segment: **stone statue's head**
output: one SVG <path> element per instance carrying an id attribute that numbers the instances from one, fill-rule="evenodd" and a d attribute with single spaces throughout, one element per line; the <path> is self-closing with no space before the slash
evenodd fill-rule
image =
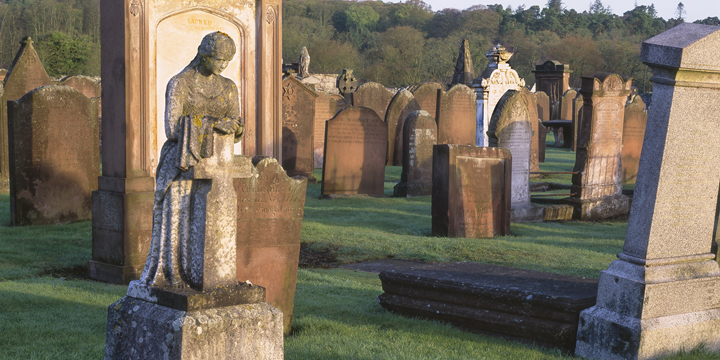
<path id="1" fill-rule="evenodd" d="M 209 73 L 217 75 L 223 72 L 236 53 L 236 47 L 234 42 L 230 36 L 222 32 L 218 31 L 206 35 L 201 42 L 195 59 L 191 62 L 191 66 L 198 68 L 199 67 Z"/>

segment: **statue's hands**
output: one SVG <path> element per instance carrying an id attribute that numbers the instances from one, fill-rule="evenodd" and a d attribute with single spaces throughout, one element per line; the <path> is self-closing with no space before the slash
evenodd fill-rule
<path id="1" fill-rule="evenodd" d="M 213 127 L 214 129 L 223 134 L 233 134 L 235 133 L 237 124 L 236 123 L 233 119 L 225 118 L 224 119 L 216 123 Z"/>

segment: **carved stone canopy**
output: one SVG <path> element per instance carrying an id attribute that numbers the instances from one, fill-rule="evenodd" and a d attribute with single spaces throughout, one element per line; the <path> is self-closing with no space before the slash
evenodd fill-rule
<path id="1" fill-rule="evenodd" d="M 507 63 L 514 53 L 508 52 L 502 45 L 498 44 L 492 48 L 491 52 L 485 55 L 489 61 L 488 68 L 495 68 L 510 67 Z"/>

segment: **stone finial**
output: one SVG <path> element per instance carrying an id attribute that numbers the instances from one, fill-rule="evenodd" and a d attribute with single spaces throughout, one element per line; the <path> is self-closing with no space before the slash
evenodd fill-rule
<path id="1" fill-rule="evenodd" d="M 34 42 L 31 38 L 30 36 L 27 36 L 23 38 L 20 43 L 22 45 L 32 45 Z"/>
<path id="2" fill-rule="evenodd" d="M 304 45 L 303 47 L 299 59 L 298 64 L 299 62 L 299 67 L 298 71 L 300 76 L 302 77 L 306 77 L 310 75 L 309 72 L 310 57 L 307 49 Z"/>
<path id="3" fill-rule="evenodd" d="M 501 44 L 496 44 L 496 46 L 492 48 L 491 52 L 485 55 L 489 61 L 488 68 L 506 68 L 510 66 L 507 63 L 514 53 L 508 52 Z"/>
<path id="4" fill-rule="evenodd" d="M 450 85 L 460 84 L 464 84 L 471 87 L 474 77 L 474 70 L 471 55 L 469 49 L 469 43 L 467 39 L 463 39 L 460 50 L 456 65 L 454 74 Z"/>

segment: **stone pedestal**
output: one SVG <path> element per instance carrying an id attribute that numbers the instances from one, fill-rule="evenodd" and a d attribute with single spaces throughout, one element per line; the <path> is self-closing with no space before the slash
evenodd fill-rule
<path id="1" fill-rule="evenodd" d="M 569 77 L 572 72 L 570 68 L 569 64 L 563 64 L 557 61 L 549 60 L 540 65 L 536 65 L 534 72 L 536 84 L 536 89 L 538 92 L 543 91 L 549 98 L 549 103 L 551 104 L 556 101 L 561 100 L 562 96 L 569 88 Z M 546 122 L 550 118 L 543 118 Z"/>
<path id="2" fill-rule="evenodd" d="M 284 355 L 282 312 L 263 302 L 243 303 L 219 307 L 202 307 L 184 310 L 177 309 L 176 303 L 165 306 L 128 296 L 109 306 L 105 353 L 104 360 L 157 359 L 282 359 Z M 254 296 L 259 290 L 264 300 L 264 288 L 255 286 Z M 238 292 L 254 292 L 250 289 L 243 289 Z"/>
<path id="3" fill-rule="evenodd" d="M 717 27 L 685 23 L 645 41 L 642 46 L 641 59 L 654 70 L 653 105 L 650 110 L 623 252 L 600 276 L 596 305 L 580 314 L 576 354 L 590 359 L 653 359 L 702 345 L 713 351 L 720 350 L 720 270 L 711 249 L 717 199 L 713 198 L 720 183 L 720 173 L 714 169 L 720 158 L 720 144 L 715 139 L 720 130 L 720 60 L 720 31 Z"/>

